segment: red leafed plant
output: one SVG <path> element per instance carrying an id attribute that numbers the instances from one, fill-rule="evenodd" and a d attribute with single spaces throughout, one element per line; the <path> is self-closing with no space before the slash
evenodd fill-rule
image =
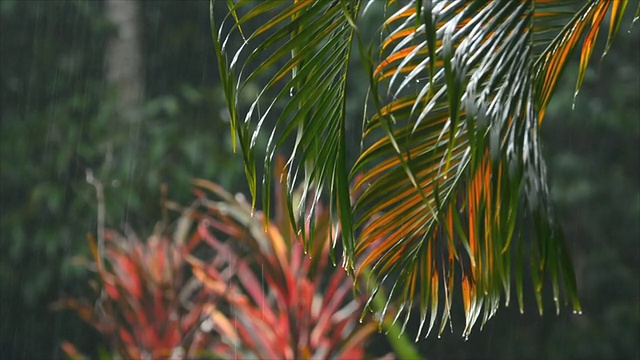
<path id="1" fill-rule="evenodd" d="M 215 311 L 216 316 L 211 316 L 209 325 L 230 341 L 218 344 L 213 351 L 227 358 L 300 359 L 317 359 L 334 358 L 355 359 L 364 357 L 364 340 L 375 328 L 374 323 L 358 324 L 363 302 L 352 299 L 353 282 L 342 269 L 328 269 L 329 249 L 331 232 L 328 212 L 317 208 L 312 246 L 316 247 L 317 256 L 311 259 L 305 254 L 299 238 L 289 230 L 285 215 L 281 213 L 265 227 L 261 214 L 252 217 L 250 205 L 243 200 L 234 198 L 213 183 L 198 180 L 198 185 L 210 191 L 221 201 L 209 199 L 204 191 L 198 194 L 206 211 L 198 227 L 198 233 L 217 255 L 213 261 L 206 262 L 190 258 L 194 275 L 218 296 L 225 299 Z M 241 256 L 235 249 L 237 244 L 246 247 L 246 256 Z"/>
<path id="2" fill-rule="evenodd" d="M 261 213 L 252 214 L 250 205 L 239 196 L 234 197 L 215 183 L 197 179 L 196 200 L 188 209 L 183 210 L 174 236 L 154 235 L 144 242 L 133 235 L 124 236 L 113 231 L 105 233 L 104 254 L 99 254 L 94 242 L 90 240 L 100 282 L 100 296 L 95 304 L 73 298 L 60 300 L 55 306 L 75 309 L 81 317 L 107 338 L 113 351 L 127 358 L 200 358 L 325 359 L 332 358 L 355 359 L 364 357 L 365 340 L 377 327 L 369 319 L 363 324 L 358 324 L 364 301 L 352 298 L 353 280 L 341 269 L 328 266 L 330 238 L 337 229 L 332 229 L 328 212 L 318 206 L 312 221 L 313 225 L 312 241 L 308 242 L 319 256 L 312 258 L 305 254 L 298 235 L 291 231 L 285 211 L 283 193 L 277 189 L 276 218 L 266 224 Z M 65 342 L 64 351 L 73 358 L 78 358 L 72 345 Z"/>
<path id="3" fill-rule="evenodd" d="M 211 300 L 210 294 L 195 279 L 186 277 L 189 266 L 186 260 L 189 248 L 177 244 L 165 236 L 153 235 L 145 243 L 134 235 L 124 236 L 113 231 L 106 231 L 104 256 L 99 257 L 94 241 L 90 241 L 100 282 L 97 287 L 101 296 L 93 303 L 80 299 L 68 298 L 58 301 L 54 308 L 74 308 L 81 318 L 97 329 L 106 339 L 114 352 L 126 358 L 141 359 L 179 358 L 201 355 L 202 351 L 212 345 L 214 339 L 200 329 L 202 321 L 207 315 L 207 305 Z M 81 358 L 70 343 L 66 343 L 63 349 L 71 358 Z"/>

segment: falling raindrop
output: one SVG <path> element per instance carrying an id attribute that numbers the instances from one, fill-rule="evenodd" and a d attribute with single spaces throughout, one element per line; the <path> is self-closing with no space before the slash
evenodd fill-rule
<path id="1" fill-rule="evenodd" d="M 289 96 L 292 97 L 294 96 L 294 89 L 292 86 L 289 90 Z"/>

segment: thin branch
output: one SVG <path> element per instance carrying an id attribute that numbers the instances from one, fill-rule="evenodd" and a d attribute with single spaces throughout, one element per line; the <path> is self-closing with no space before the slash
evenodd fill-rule
<path id="1" fill-rule="evenodd" d="M 98 179 L 94 177 L 91 169 L 87 167 L 86 172 L 86 181 L 90 184 L 95 187 L 96 191 L 96 197 L 98 209 L 97 210 L 97 231 L 98 253 L 99 269 L 102 265 L 102 260 L 104 253 L 105 222 L 105 213 L 104 190 L 103 184 Z"/>

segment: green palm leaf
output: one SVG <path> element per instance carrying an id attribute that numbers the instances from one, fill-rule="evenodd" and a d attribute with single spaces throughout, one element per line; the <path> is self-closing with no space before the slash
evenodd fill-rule
<path id="1" fill-rule="evenodd" d="M 390 289 L 381 319 L 392 302 L 400 307 L 395 320 L 403 316 L 406 325 L 412 307 L 419 306 L 422 323 L 417 335 L 428 334 L 440 318 L 439 332 L 445 328 L 459 282 L 466 318 L 465 337 L 478 319 L 491 319 L 503 298 L 509 304 L 513 274 L 519 305 L 522 311 L 523 257 L 531 258 L 531 275 L 540 313 L 542 284 L 550 280 L 557 311 L 562 291 L 576 312 L 580 310 L 572 266 L 549 200 L 545 166 L 540 149 L 539 128 L 549 100 L 574 48 L 580 48 L 581 60 L 576 92 L 580 87 L 601 24 L 609 12 L 610 20 L 606 50 L 618 28 L 628 1 L 498 0 L 387 1 L 378 56 L 367 56 L 363 43 L 359 44 L 369 76 L 370 98 L 376 112 L 363 125 L 363 144 L 368 144 L 349 170 L 345 154 L 345 92 L 350 50 L 357 31 L 360 1 L 229 2 L 229 15 L 219 27 L 211 23 L 233 128 L 245 158 L 246 173 L 255 199 L 257 183 L 254 155 L 261 132 L 268 134 L 263 183 L 263 207 L 268 213 L 272 156 L 290 139 L 294 147 L 287 163 L 290 175 L 286 180 L 288 192 L 300 181 L 311 198 L 294 201 L 302 207 L 288 210 L 295 229 L 306 230 L 308 223 L 300 214 L 312 213 L 324 186 L 330 188 L 332 218 L 342 224 L 345 269 L 368 273 L 373 282 L 372 300 L 382 285 Z M 243 89 L 254 80 L 264 84 L 255 100 L 245 110 L 239 100 Z M 534 228 L 535 244 L 523 242 L 526 228 Z M 356 179 L 354 193 L 359 194 L 352 202 L 349 193 L 349 180 Z M 226 47 L 235 36 L 240 46 L 232 51 Z M 264 128 L 273 115 L 271 128 Z"/>
<path id="2" fill-rule="evenodd" d="M 212 19 L 212 26 L 221 75 L 230 112 L 232 130 L 237 137 L 245 159 L 245 169 L 255 204 L 257 189 L 257 173 L 254 158 L 259 135 L 264 131 L 269 134 L 264 165 L 263 186 L 263 204 L 265 218 L 269 218 L 271 179 L 274 155 L 288 140 L 293 142 L 293 151 L 287 162 L 288 175 L 286 181 L 289 190 L 302 178 L 305 189 L 300 207 L 290 210 L 292 223 L 305 239 L 314 237 L 306 235 L 305 224 L 314 218 L 314 210 L 325 183 L 330 187 L 331 199 L 330 206 L 333 220 L 342 222 L 343 242 L 349 259 L 353 259 L 353 243 L 351 225 L 348 174 L 345 151 L 345 108 L 346 74 L 354 28 L 352 24 L 358 12 L 358 3 L 302 0 L 291 2 L 270 1 L 265 2 L 241 1 L 229 4 L 229 13 L 225 22 L 234 22 L 228 33 L 223 22 L 218 29 Z M 249 107 L 243 112 L 238 100 L 239 95 L 250 82 L 261 77 L 268 80 Z M 250 19 L 257 18 L 268 20 L 255 29 L 243 29 Z M 232 50 L 224 47 L 238 37 L 242 45 Z M 271 129 L 265 129 L 265 125 L 272 118 L 276 120 Z M 225 54 L 232 55 L 233 60 L 228 62 Z M 310 209 L 304 208 L 310 203 Z"/>

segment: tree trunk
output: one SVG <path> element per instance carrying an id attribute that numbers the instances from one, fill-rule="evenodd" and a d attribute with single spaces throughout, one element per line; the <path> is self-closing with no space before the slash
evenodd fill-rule
<path id="1" fill-rule="evenodd" d="M 143 50 L 141 44 L 141 33 L 140 2 L 136 0 L 105 0 L 105 6 L 106 16 L 115 28 L 114 35 L 109 39 L 105 55 L 106 79 L 110 91 L 115 91 L 115 116 L 109 129 L 109 141 L 107 145 L 106 161 L 103 167 L 103 180 L 109 179 L 114 183 L 122 183 L 121 191 L 112 193 L 110 197 L 114 203 L 122 204 L 122 225 L 127 228 L 129 220 L 129 203 L 136 195 L 138 190 L 134 190 L 134 182 L 135 174 L 139 167 L 139 148 L 141 141 L 143 124 L 144 84 Z M 103 244 L 103 239 L 98 239 L 99 244 Z M 111 175 L 109 170 L 115 170 Z"/>
<path id="2" fill-rule="evenodd" d="M 144 89 L 144 76 L 143 72 L 139 14 L 140 6 L 138 0 L 106 0 L 105 6 L 107 17 L 116 28 L 116 33 L 108 42 L 106 54 L 106 76 L 108 83 L 117 91 L 117 112 L 120 118 L 126 122 L 139 120 L 141 113 L 141 107 Z"/>

